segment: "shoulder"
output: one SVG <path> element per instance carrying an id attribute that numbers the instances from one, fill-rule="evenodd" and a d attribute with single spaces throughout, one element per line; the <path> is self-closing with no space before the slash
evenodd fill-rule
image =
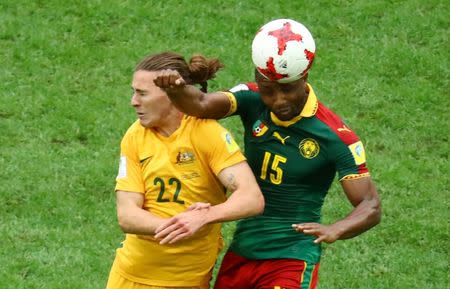
<path id="1" fill-rule="evenodd" d="M 202 119 L 190 116 L 189 116 L 192 127 L 191 132 L 191 137 L 193 144 L 197 146 L 210 151 L 213 147 L 222 143 L 227 144 L 231 144 L 233 140 L 231 133 L 216 120 L 210 119 Z"/>
<path id="2" fill-rule="evenodd" d="M 145 131 L 145 128 L 141 125 L 139 120 L 136 120 L 128 129 L 125 134 L 126 135 L 134 135 L 142 133 Z"/>
<path id="3" fill-rule="evenodd" d="M 146 128 L 141 125 L 139 120 L 136 120 L 127 130 L 122 139 L 122 144 L 126 144 L 124 143 L 130 144 L 130 143 L 135 141 L 140 137 L 144 136 Z"/>
<path id="4" fill-rule="evenodd" d="M 250 116 L 247 114 L 257 114 L 266 108 L 260 97 L 259 89 L 256 83 L 252 82 L 242 83 L 231 88 L 228 92 L 232 108 L 230 111 L 229 115 L 237 114 L 244 118 L 248 118 Z"/>
<path id="5" fill-rule="evenodd" d="M 352 168 L 357 167 L 357 176 L 358 175 L 366 174 L 368 170 L 366 166 L 366 153 L 363 144 L 355 132 L 349 127 L 345 123 L 339 116 L 321 103 L 320 102 L 316 115 L 317 118 L 326 125 L 333 135 L 330 149 L 334 150 L 337 161 L 345 166 L 348 165 Z M 344 169 L 342 175 L 347 175 L 350 173 Z M 351 173 L 352 177 L 356 173 Z M 352 156 L 352 158 L 348 158 L 348 156 Z"/>
<path id="6" fill-rule="evenodd" d="M 254 82 L 248 82 L 246 83 L 241 83 L 237 85 L 230 89 L 228 90 L 231 92 L 234 94 L 234 93 L 243 92 L 249 92 L 258 93 L 259 91 L 259 89 L 256 83 Z"/>
<path id="7" fill-rule="evenodd" d="M 221 126 L 218 122 L 218 121 L 214 119 L 210 119 L 198 118 L 194 116 L 185 116 L 190 126 L 192 126 L 194 130 L 194 132 L 198 130 L 204 131 L 205 130 L 210 130 Z"/>
<path id="8" fill-rule="evenodd" d="M 318 103 L 318 107 L 317 111 L 315 115 L 317 119 L 330 129 L 337 137 L 340 140 L 347 145 L 349 145 L 359 141 L 359 138 L 353 130 L 349 127 L 345 123 L 338 115 L 319 101 Z"/>

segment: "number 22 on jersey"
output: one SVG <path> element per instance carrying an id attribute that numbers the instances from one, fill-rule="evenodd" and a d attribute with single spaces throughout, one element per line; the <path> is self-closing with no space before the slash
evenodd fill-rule
<path id="1" fill-rule="evenodd" d="M 159 185 L 160 187 L 160 191 L 158 195 L 157 202 L 170 202 L 171 200 L 168 198 L 164 198 L 164 194 L 166 191 L 166 186 L 164 180 L 157 176 L 154 180 L 154 185 Z M 181 182 L 176 178 L 170 178 L 168 183 L 171 185 L 175 184 L 176 186 L 174 195 L 172 201 L 181 204 L 184 204 L 184 201 L 179 199 L 179 194 L 181 190 Z"/>

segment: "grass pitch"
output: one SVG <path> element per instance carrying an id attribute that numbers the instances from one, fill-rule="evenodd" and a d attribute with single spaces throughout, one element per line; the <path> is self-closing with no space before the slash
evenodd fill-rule
<path id="1" fill-rule="evenodd" d="M 368 155 L 368 164 L 383 200 L 383 219 L 379 226 L 357 238 L 325 246 L 318 286 L 323 289 L 350 288 L 448 288 L 449 192 L 448 138 L 449 133 L 449 61 L 448 56 L 449 14 L 448 3 L 439 0 L 381 1 L 350 0 L 346 1 L 218 1 L 39 1 L 7 0 L 0 2 L 0 197 L 0 288 L 104 288 L 115 249 L 123 238 L 116 221 L 113 188 L 117 169 L 120 138 L 136 116 L 129 105 L 131 74 L 136 62 L 151 52 L 173 50 L 188 56 L 197 52 L 220 58 L 227 66 L 210 85 L 211 90 L 229 88 L 239 82 L 252 80 L 253 70 L 250 57 L 251 40 L 258 27 L 274 18 L 292 18 L 304 23 L 316 38 L 317 57 L 309 79 L 320 100 L 344 118 L 364 141 Z M 325 224 L 342 217 L 351 209 L 337 184 L 330 191 L 323 211 Z M 242 129 L 236 117 L 223 121 L 242 144 Z M 223 229 L 228 241 L 234 226 L 232 222 Z"/>

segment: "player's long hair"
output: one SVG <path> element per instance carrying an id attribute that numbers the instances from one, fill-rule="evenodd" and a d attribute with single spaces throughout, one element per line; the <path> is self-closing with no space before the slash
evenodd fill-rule
<path id="1" fill-rule="evenodd" d="M 187 84 L 200 84 L 202 92 L 207 92 L 207 81 L 215 77 L 215 73 L 220 69 L 224 67 L 222 63 L 216 58 L 207 58 L 200 54 L 194 54 L 191 58 L 188 65 L 183 56 L 173 52 L 163 52 L 151 55 L 150 55 L 145 58 L 136 66 L 135 71 L 141 70 L 150 71 L 158 71 L 168 69 L 177 70 L 183 78 Z"/>

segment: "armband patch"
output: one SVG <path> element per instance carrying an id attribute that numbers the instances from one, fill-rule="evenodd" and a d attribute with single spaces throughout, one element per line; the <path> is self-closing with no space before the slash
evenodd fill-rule
<path id="1" fill-rule="evenodd" d="M 126 156 L 121 156 L 120 159 L 119 167 L 119 171 L 117 176 L 118 180 L 120 178 L 126 178 L 127 176 L 127 161 Z"/>
<path id="2" fill-rule="evenodd" d="M 348 146 L 353 156 L 356 165 L 360 165 L 366 162 L 366 156 L 365 151 L 363 145 L 361 141 L 359 141 L 357 142 L 352 144 Z"/>
<path id="3" fill-rule="evenodd" d="M 240 149 L 238 145 L 235 141 L 231 135 L 228 131 L 226 131 L 222 133 L 222 138 L 224 139 L 228 152 L 232 153 Z"/>

